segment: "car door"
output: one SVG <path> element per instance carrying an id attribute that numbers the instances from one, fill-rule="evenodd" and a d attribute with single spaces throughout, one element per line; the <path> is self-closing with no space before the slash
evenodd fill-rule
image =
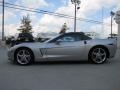
<path id="1" fill-rule="evenodd" d="M 78 60 L 82 59 L 82 56 L 84 53 L 83 54 L 85 46 L 84 41 L 80 40 L 80 39 L 77 35 L 67 34 L 69 35 L 64 35 L 58 38 L 54 41 L 50 43 L 47 44 L 47 52 L 46 54 L 47 60 Z"/>

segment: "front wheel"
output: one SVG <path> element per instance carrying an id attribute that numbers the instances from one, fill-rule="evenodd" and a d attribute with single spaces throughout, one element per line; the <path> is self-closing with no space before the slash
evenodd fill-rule
<path id="1" fill-rule="evenodd" d="M 17 50 L 15 54 L 15 62 L 20 65 L 28 65 L 32 63 L 34 58 L 33 59 L 33 54 L 31 50 L 24 48 L 20 48 L 22 49 Z"/>
<path id="2" fill-rule="evenodd" d="M 96 64 L 100 64 L 104 63 L 107 59 L 107 53 L 105 48 L 99 47 L 95 47 L 97 48 L 92 49 L 91 53 L 90 51 L 89 57 L 90 61 L 91 61 Z"/>

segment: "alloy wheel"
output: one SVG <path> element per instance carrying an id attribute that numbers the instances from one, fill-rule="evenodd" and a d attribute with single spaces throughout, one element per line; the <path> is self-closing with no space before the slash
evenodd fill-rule
<path id="1" fill-rule="evenodd" d="M 91 58 L 93 62 L 98 64 L 102 63 L 107 59 L 107 55 L 105 49 L 101 48 L 96 48 L 92 51 Z"/>
<path id="2" fill-rule="evenodd" d="M 17 62 L 22 65 L 26 65 L 30 63 L 31 59 L 31 53 L 26 49 L 21 49 L 23 50 L 19 50 L 16 55 Z"/>

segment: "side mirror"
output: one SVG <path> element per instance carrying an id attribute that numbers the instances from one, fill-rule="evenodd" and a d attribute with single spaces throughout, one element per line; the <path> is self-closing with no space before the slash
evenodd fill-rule
<path id="1" fill-rule="evenodd" d="M 57 45 L 61 45 L 59 44 L 63 41 L 60 39 L 55 42 L 56 44 Z"/>

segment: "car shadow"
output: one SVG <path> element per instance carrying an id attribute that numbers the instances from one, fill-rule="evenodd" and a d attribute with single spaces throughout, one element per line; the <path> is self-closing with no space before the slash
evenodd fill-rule
<path id="1" fill-rule="evenodd" d="M 102 64 L 97 64 L 90 62 L 86 60 L 81 60 L 79 61 L 46 61 L 34 62 L 33 66 L 34 65 L 96 65 L 94 66 L 98 65 L 96 66 L 100 65 L 104 65 L 111 64 L 111 62 L 109 61 L 107 61 Z"/>
<path id="2" fill-rule="evenodd" d="M 26 66 L 47 66 L 45 65 L 50 66 L 48 65 L 53 66 L 54 66 L 58 65 L 56 66 L 61 65 L 90 65 L 94 66 L 92 65 L 96 66 L 103 65 L 107 65 L 108 63 L 108 65 L 112 63 L 109 61 L 104 62 L 106 63 L 100 64 L 95 64 L 90 62 L 86 60 L 82 60 L 84 61 L 43 61 L 35 62 L 31 65 L 32 64 Z M 18 65 L 19 64 L 16 64 L 12 62 L 7 62 L 10 64 L 15 65 L 13 66 L 18 66 Z M 23 65 L 19 65 L 19 66 L 25 66 Z"/>
<path id="3" fill-rule="evenodd" d="M 86 61 L 44 61 L 40 62 L 36 62 L 32 65 L 72 65 L 85 64 L 92 64 L 90 62 Z"/>

